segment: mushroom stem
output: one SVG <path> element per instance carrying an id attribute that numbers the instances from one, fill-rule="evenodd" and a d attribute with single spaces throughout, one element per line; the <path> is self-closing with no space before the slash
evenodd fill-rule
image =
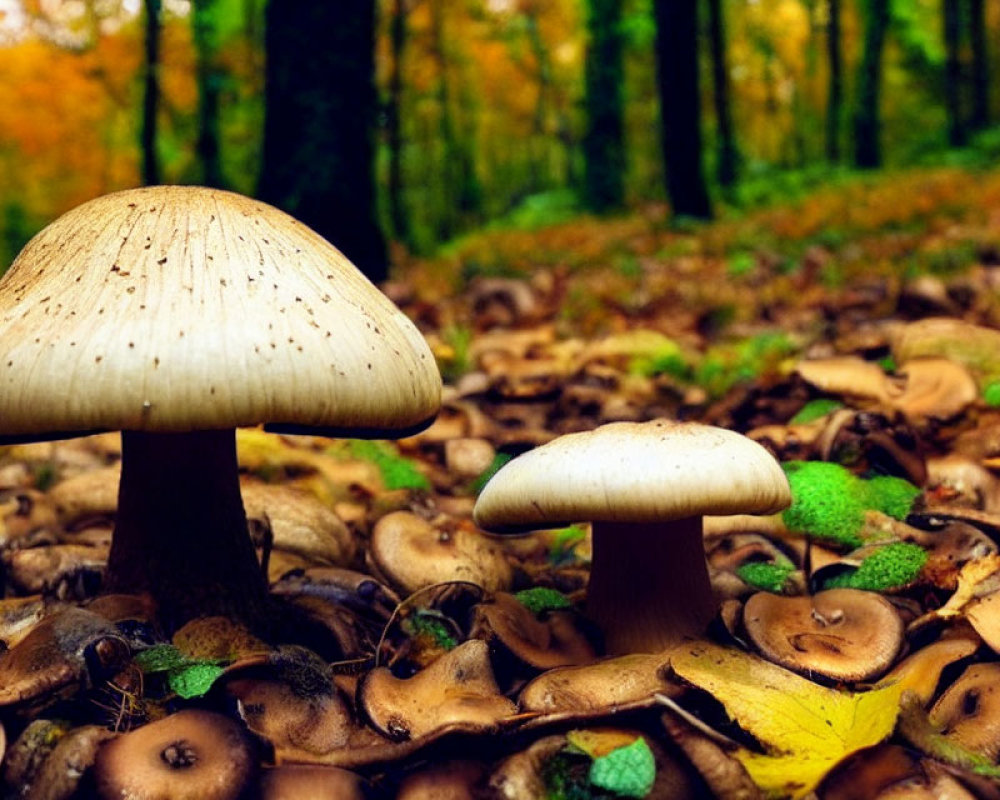
<path id="1" fill-rule="evenodd" d="M 700 515 L 664 523 L 594 522 L 592 533 L 592 569 L 587 591 L 586 611 L 604 632 L 607 651 L 612 654 L 661 652 L 687 637 L 701 635 L 716 612 L 716 605 L 707 571 Z"/>
<path id="2" fill-rule="evenodd" d="M 153 433 L 129 431 L 122 432 L 122 468 L 116 524 L 104 584 L 105 592 L 150 593 L 157 603 L 162 624 L 171 632 L 196 616 L 226 615 L 247 622 L 263 620 L 267 601 L 267 585 L 250 540 L 239 484 L 234 429 L 180 433 Z"/>

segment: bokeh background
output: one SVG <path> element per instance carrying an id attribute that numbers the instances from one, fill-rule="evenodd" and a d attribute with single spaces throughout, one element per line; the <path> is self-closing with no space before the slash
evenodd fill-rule
<path id="1" fill-rule="evenodd" d="M 867 171 L 938 164 L 988 170 L 1000 153 L 993 69 L 1000 61 L 1000 4 L 992 0 L 379 0 L 315 3 L 251 0 L 0 0 L 0 270 L 6 267 L 27 239 L 56 215 L 93 196 L 146 182 L 206 183 L 264 197 L 319 228 L 376 278 L 403 254 L 429 255 L 482 227 L 530 227 L 590 213 L 614 215 L 642 210 L 676 225 L 681 217 L 735 214 Z"/>

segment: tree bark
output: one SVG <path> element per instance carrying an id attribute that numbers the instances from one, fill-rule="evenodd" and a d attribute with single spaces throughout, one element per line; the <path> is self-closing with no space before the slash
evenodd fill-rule
<path id="1" fill-rule="evenodd" d="M 621 29 L 622 0 L 590 0 L 587 26 L 590 39 L 585 65 L 585 93 L 587 128 L 582 142 L 584 161 L 584 199 L 588 209 L 600 213 L 622 208 L 624 200 L 624 180 L 625 164 L 623 87 L 624 83 L 623 37 Z"/>
<path id="2" fill-rule="evenodd" d="M 948 124 L 948 144 L 953 147 L 963 146 L 967 141 L 967 129 L 964 116 L 962 65 L 961 58 L 962 9 L 960 0 L 942 0 L 943 24 L 943 33 L 946 55 L 944 77 L 944 90 Z"/>
<path id="3" fill-rule="evenodd" d="M 842 49 L 841 0 L 828 0 L 827 53 L 829 74 L 825 134 L 825 151 L 827 160 L 833 163 L 840 162 L 841 150 L 840 146 L 844 91 Z"/>
<path id="4" fill-rule="evenodd" d="M 882 163 L 880 136 L 881 123 L 880 114 L 880 102 L 883 52 L 890 16 L 889 0 L 865 0 L 865 26 L 863 50 L 857 81 L 857 100 L 854 118 L 854 164 L 860 168 L 879 168 Z"/>
<path id="5" fill-rule="evenodd" d="M 215 15 L 217 10 L 216 0 L 194 0 L 191 13 L 192 35 L 196 56 L 196 77 L 198 88 L 198 128 L 196 148 L 202 169 L 202 184 L 210 187 L 226 188 L 221 162 L 220 135 L 219 124 L 221 77 L 217 62 L 218 38 Z"/>
<path id="6" fill-rule="evenodd" d="M 161 20 L 161 0 L 146 0 L 145 5 L 143 91 L 142 114 L 140 128 L 141 176 L 143 184 L 150 185 L 159 184 L 161 179 L 157 151 L 157 118 L 159 103 L 159 68 L 160 64 L 159 47 Z"/>
<path id="7" fill-rule="evenodd" d="M 717 180 L 721 187 L 730 188 L 736 184 L 739 158 L 733 127 L 730 100 L 730 91 L 727 61 L 723 0 L 707 0 L 708 16 L 713 84 L 713 98 L 717 129 Z"/>
<path id="8" fill-rule="evenodd" d="M 975 130 L 981 130 L 991 123 L 990 101 L 990 75 L 987 39 L 987 29 L 984 0 L 969 0 L 969 32 L 971 52 L 971 107 L 970 126 Z"/>
<path id="9" fill-rule="evenodd" d="M 674 215 L 706 219 L 711 217 L 711 205 L 703 172 L 700 97 L 699 93 L 697 0 L 654 0 L 654 12 L 657 30 L 656 35 L 657 75 L 662 124 L 661 131 L 667 191 Z"/>
<path id="10" fill-rule="evenodd" d="M 412 236 L 403 196 L 403 172 L 402 168 L 403 154 L 402 122 L 403 84 L 403 59 L 406 47 L 408 10 L 406 0 L 394 0 L 390 22 L 391 68 L 389 80 L 389 97 L 386 109 L 386 126 L 389 164 L 388 169 L 388 198 L 390 217 L 395 238 L 408 245 L 412 244 Z"/>
<path id="11" fill-rule="evenodd" d="M 263 165 L 257 194 L 296 217 L 336 245 L 370 279 L 377 282 L 388 276 L 385 243 L 376 217 L 374 167 L 374 129 L 377 105 L 374 77 L 375 0 L 341 0 L 317 3 L 306 0 L 270 0 L 266 12 L 265 47 L 267 52 Z"/>

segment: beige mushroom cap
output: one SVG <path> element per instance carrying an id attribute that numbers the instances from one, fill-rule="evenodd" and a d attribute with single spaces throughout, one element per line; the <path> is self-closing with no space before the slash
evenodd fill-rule
<path id="1" fill-rule="evenodd" d="M 220 429 L 267 423 L 276 428 L 375 432 L 420 429 L 436 414 L 440 401 L 441 381 L 430 349 L 414 325 L 333 246 L 290 216 L 263 203 L 233 193 L 197 187 L 157 186 L 114 193 L 88 202 L 58 218 L 26 246 L 0 283 L 0 442 L 104 430 L 178 431 Z"/>
<path id="2" fill-rule="evenodd" d="M 173 800 L 237 800 L 257 770 L 252 749 L 241 727 L 227 717 L 209 711 L 186 709 L 141 727 L 105 744 L 98 753 L 93 771 L 98 797 L 137 800 L 169 797 Z"/>
<path id="3" fill-rule="evenodd" d="M 609 423 L 591 431 L 564 435 L 509 462 L 486 485 L 475 504 L 475 523 L 488 530 L 511 531 L 582 521 L 654 522 L 711 514 L 720 515 L 740 513 L 769 514 L 785 509 L 792 502 L 787 481 L 778 463 L 761 445 L 738 433 L 712 426 L 661 419 L 642 423 L 623 422 Z"/>

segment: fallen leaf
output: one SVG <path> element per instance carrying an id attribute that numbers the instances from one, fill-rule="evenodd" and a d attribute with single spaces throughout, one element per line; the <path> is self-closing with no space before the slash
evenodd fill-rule
<path id="1" fill-rule="evenodd" d="M 844 692 L 821 686 L 749 653 L 702 642 L 679 648 L 670 654 L 671 667 L 678 676 L 713 695 L 739 725 L 759 740 L 766 751 L 762 754 L 742 747 L 734 753 L 756 784 L 771 796 L 798 798 L 807 796 L 834 765 L 850 754 L 881 741 L 891 734 L 895 725 L 901 688 L 894 684 L 866 692 Z"/>

